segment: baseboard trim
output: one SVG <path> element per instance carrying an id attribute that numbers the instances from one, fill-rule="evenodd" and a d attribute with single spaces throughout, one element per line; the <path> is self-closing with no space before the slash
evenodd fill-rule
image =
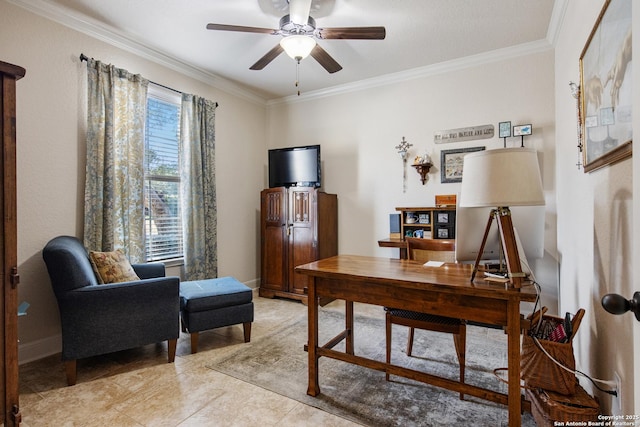
<path id="1" fill-rule="evenodd" d="M 243 283 L 245 284 L 245 285 L 253 289 L 255 289 L 259 288 L 260 284 L 260 279 L 255 279 Z"/>
<path id="2" fill-rule="evenodd" d="M 19 344 L 18 353 L 18 361 L 19 365 L 27 363 L 47 357 L 61 352 L 61 346 L 62 338 L 60 334 L 59 334 L 36 341 L 24 344 Z"/>

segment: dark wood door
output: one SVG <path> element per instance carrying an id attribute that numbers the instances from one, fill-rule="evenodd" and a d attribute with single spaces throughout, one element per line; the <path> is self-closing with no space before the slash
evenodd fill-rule
<path id="1" fill-rule="evenodd" d="M 16 426 L 20 424 L 18 375 L 17 288 L 19 278 L 17 271 L 16 165 L 16 81 L 25 75 L 25 70 L 20 67 L 0 61 L 0 127 L 2 131 L 2 171 L 1 175 L 2 187 L 0 208 L 2 215 L 0 239 L 2 261 L 0 265 L 3 280 L 0 307 L 4 327 L 0 329 L 0 352 L 1 376 L 3 421 L 5 426 Z"/>
<path id="2" fill-rule="evenodd" d="M 278 291 L 287 291 L 287 278 L 288 222 L 288 203 L 287 192 L 284 187 L 266 189 L 261 192 L 261 258 L 261 287 Z"/>
<path id="3" fill-rule="evenodd" d="M 288 255 L 289 263 L 289 291 L 298 294 L 304 294 L 304 290 L 308 285 L 309 277 L 298 274 L 294 271 L 295 266 L 308 263 L 317 259 L 317 251 L 318 245 L 316 219 L 317 210 L 316 207 L 316 190 L 312 188 L 302 187 L 291 188 L 289 191 L 290 222 L 289 249 Z"/>

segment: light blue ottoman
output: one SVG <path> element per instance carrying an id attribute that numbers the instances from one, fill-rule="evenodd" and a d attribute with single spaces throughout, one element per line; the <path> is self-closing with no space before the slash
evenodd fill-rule
<path id="1" fill-rule="evenodd" d="M 180 308 L 183 332 L 191 333 L 191 353 L 197 353 L 198 347 L 199 332 L 211 329 L 239 324 L 243 324 L 245 342 L 250 342 L 251 324 L 254 319 L 254 309 L 252 299 L 252 289 L 232 277 L 224 277 L 214 279 L 180 282 Z"/>

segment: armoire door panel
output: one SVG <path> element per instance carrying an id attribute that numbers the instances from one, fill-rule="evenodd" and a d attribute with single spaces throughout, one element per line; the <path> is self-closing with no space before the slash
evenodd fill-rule
<path id="1" fill-rule="evenodd" d="M 287 261 L 286 257 L 287 251 L 287 240 L 285 227 L 270 227 L 265 230 L 265 240 L 262 251 L 262 261 L 263 265 L 262 272 L 262 282 L 261 286 L 276 290 L 286 290 L 287 286 Z"/>
<path id="2" fill-rule="evenodd" d="M 296 266 L 308 263 L 317 260 L 316 246 L 313 241 L 313 232 L 311 227 L 307 227 L 293 226 L 291 236 L 290 234 L 289 257 L 291 267 L 289 277 L 290 290 L 297 293 L 304 293 L 304 288 L 307 287 L 309 276 L 297 274 L 294 269 Z"/>
<path id="3" fill-rule="evenodd" d="M 269 226 L 285 226 L 287 219 L 287 198 L 286 193 L 281 189 L 276 189 L 278 190 L 265 193 L 264 208 L 264 221 Z"/>
<path id="4" fill-rule="evenodd" d="M 261 194 L 261 287 L 278 291 L 286 291 L 288 287 L 287 262 L 288 229 L 287 216 L 287 209 L 288 201 L 286 189 L 282 188 L 264 190 Z"/>
<path id="5" fill-rule="evenodd" d="M 290 194 L 291 200 L 291 219 L 293 223 L 308 223 L 310 220 L 310 209 L 311 197 L 309 189 L 297 190 L 292 189 Z"/>

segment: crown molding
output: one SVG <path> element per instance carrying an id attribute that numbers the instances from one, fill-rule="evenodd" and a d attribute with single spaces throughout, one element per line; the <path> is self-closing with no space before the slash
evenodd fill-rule
<path id="1" fill-rule="evenodd" d="M 88 17 L 65 7 L 53 4 L 45 0 L 5 0 L 8 2 L 38 15 L 80 32 L 168 68 L 230 94 L 264 106 L 267 99 L 231 81 L 178 60 L 162 52 L 144 45 L 126 36 L 118 34 L 114 29 Z"/>
<path id="2" fill-rule="evenodd" d="M 537 41 L 445 62 L 355 82 L 343 85 L 339 85 L 324 89 L 308 92 L 299 96 L 291 96 L 268 100 L 266 105 L 271 106 L 285 104 L 290 104 L 342 94 L 372 88 L 379 87 L 417 78 L 427 77 L 498 61 L 541 52 L 554 48 L 564 20 L 569 0 L 555 0 L 546 38 Z"/>
<path id="3" fill-rule="evenodd" d="M 547 33 L 547 39 L 550 44 L 555 47 L 564 19 L 568 5 L 568 0 L 555 0 L 549 25 Z"/>
<path id="4" fill-rule="evenodd" d="M 10 3 L 75 30 L 137 55 L 228 93 L 260 105 L 273 106 L 284 104 L 292 104 L 374 88 L 441 74 L 542 52 L 552 49 L 557 39 L 567 7 L 567 0 L 556 0 L 546 37 L 545 39 L 448 61 L 340 85 L 305 93 L 300 96 L 289 96 L 281 98 L 267 99 L 241 85 L 178 60 L 162 52 L 144 45 L 128 37 L 119 34 L 112 28 L 63 6 L 55 5 L 45 0 L 5 0 Z"/>
<path id="5" fill-rule="evenodd" d="M 552 50 L 553 47 L 546 38 L 540 40 L 457 59 L 372 78 L 342 85 L 337 85 L 329 88 L 308 92 L 299 96 L 294 95 L 267 101 L 268 107 L 284 104 L 292 104 L 358 91 L 400 83 L 420 78 L 428 77 L 502 61 Z"/>

